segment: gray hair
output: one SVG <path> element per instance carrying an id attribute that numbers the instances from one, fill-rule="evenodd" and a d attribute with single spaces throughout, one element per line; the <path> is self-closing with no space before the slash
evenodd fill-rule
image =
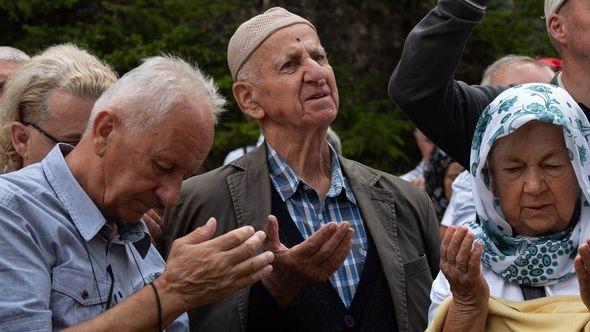
<path id="1" fill-rule="evenodd" d="M 59 90 L 79 98 L 95 100 L 111 85 L 116 81 L 116 75 L 107 64 L 103 63 L 90 53 L 71 44 L 63 44 L 49 48 L 18 68 L 11 77 L 6 86 L 0 108 L 0 173 L 10 172 L 22 168 L 22 159 L 16 152 L 13 146 L 11 136 L 11 124 L 16 121 L 34 123 L 38 124 L 49 120 L 53 117 L 48 111 L 48 101 L 52 91 Z"/>
<path id="2" fill-rule="evenodd" d="M 519 55 L 509 54 L 497 60 L 486 68 L 484 72 L 482 80 L 480 84 L 483 85 L 490 85 L 492 77 L 509 65 L 522 64 L 532 64 L 538 67 L 545 67 L 551 70 L 549 66 L 540 63 L 536 60 L 528 56 L 523 56 Z"/>
<path id="3" fill-rule="evenodd" d="M 27 54 L 20 50 L 12 47 L 6 46 L 0 46 L 0 60 L 15 62 L 25 62 L 30 60 L 30 58 Z"/>
<path id="4" fill-rule="evenodd" d="M 89 132 L 98 113 L 106 108 L 126 108 L 120 115 L 125 118 L 126 129 L 131 136 L 143 132 L 152 128 L 163 119 L 177 105 L 191 101 L 198 96 L 203 98 L 208 110 L 216 123 L 219 115 L 226 110 L 223 107 L 225 100 L 219 93 L 217 87 L 212 79 L 202 74 L 198 67 L 193 67 L 181 59 L 173 56 L 164 55 L 145 59 L 141 65 L 128 72 L 123 76 L 97 100 L 93 108 L 86 131 Z"/>

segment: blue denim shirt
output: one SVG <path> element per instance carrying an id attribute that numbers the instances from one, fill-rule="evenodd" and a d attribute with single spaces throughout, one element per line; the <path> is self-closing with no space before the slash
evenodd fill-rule
<path id="1" fill-rule="evenodd" d="M 64 160 L 64 155 L 72 149 L 66 145 L 57 145 L 41 163 L 32 165 L 21 170 L 0 176 L 0 331 L 42 331 L 57 330 L 89 320 L 133 294 L 155 278 L 163 271 L 165 263 L 155 248 L 151 245 L 147 229 L 143 221 L 135 225 L 120 223 L 119 234 L 113 237 L 111 229 L 100 211 L 77 182 Z M 169 327 L 169 331 L 188 330 L 188 318 L 184 313 Z"/>

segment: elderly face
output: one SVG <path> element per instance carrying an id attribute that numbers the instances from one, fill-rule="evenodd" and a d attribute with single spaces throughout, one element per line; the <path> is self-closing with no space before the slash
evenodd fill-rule
<path id="1" fill-rule="evenodd" d="M 261 124 L 269 121 L 276 125 L 302 129 L 327 128 L 336 116 L 339 102 L 339 98 L 334 73 L 329 63 L 325 52 L 315 31 L 310 27 L 304 24 L 297 24 L 280 30 L 269 37 L 255 52 L 252 60 L 259 64 L 259 81 L 255 83 L 254 97 L 264 111 L 266 117 L 262 119 Z"/>
<path id="2" fill-rule="evenodd" d="M 214 129 L 214 124 L 212 116 L 203 112 L 197 114 L 188 107 L 205 108 L 204 104 L 198 103 L 198 105 L 177 105 L 165 119 L 152 130 L 129 137 L 123 128 L 114 129 L 106 151 L 103 156 L 104 174 L 104 190 L 101 210 L 111 220 L 123 220 L 129 222 L 137 222 L 148 209 L 177 204 L 182 180 L 201 166 L 212 145 Z"/>
<path id="3" fill-rule="evenodd" d="M 558 14 L 563 16 L 562 25 L 563 23 L 563 39 L 561 42 L 565 44 L 562 48 L 564 48 L 577 59 L 586 59 L 590 58 L 590 1 L 584 0 L 567 0 L 558 12 Z"/>
<path id="4" fill-rule="evenodd" d="M 25 151 L 21 156 L 23 159 L 23 166 L 27 166 L 34 163 L 40 162 L 56 144 L 55 140 L 75 145 L 80 139 L 84 131 L 92 108 L 95 100 L 84 99 L 71 95 L 60 90 L 54 90 L 50 95 L 48 102 L 48 107 L 47 111 L 51 114 L 51 119 L 43 122 L 35 123 L 27 126 L 28 134 L 28 139 L 26 143 L 27 148 L 24 150 L 17 149 L 17 151 Z M 49 138 L 49 134 L 53 139 Z"/>
<path id="5" fill-rule="evenodd" d="M 21 64 L 20 62 L 1 60 L 0 61 L 0 99 L 1 101 L 5 85 L 8 80 L 12 74 Z"/>
<path id="6" fill-rule="evenodd" d="M 576 177 L 566 151 L 562 128 L 558 126 L 537 121 L 533 121 L 520 128 L 512 134 L 499 139 L 494 143 L 493 150 L 488 162 L 490 166 L 494 193 L 500 200 L 501 207 L 507 221 L 518 234 L 530 236 L 535 236 L 554 233 L 564 230 L 569 225 L 580 191 Z"/>

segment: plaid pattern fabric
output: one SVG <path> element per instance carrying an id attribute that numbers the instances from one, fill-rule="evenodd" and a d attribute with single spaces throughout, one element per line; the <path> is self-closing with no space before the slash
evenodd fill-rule
<path id="1" fill-rule="evenodd" d="M 332 221 L 339 222 L 347 220 L 355 231 L 352 239 L 353 243 L 351 251 L 341 266 L 329 279 L 335 288 L 346 307 L 350 306 L 360 279 L 368 248 L 368 242 L 363 222 L 352 191 L 348 182 L 341 169 L 337 155 L 331 148 L 332 166 L 332 172 L 331 183 L 325 199 L 321 199 L 313 188 L 304 182 L 275 151 L 268 143 L 267 156 L 271 181 L 281 198 L 286 204 L 289 214 L 304 238 L 307 239 L 323 225 Z"/>

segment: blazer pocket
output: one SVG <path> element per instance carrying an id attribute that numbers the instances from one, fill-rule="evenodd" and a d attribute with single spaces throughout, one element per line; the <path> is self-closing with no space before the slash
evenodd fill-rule
<path id="1" fill-rule="evenodd" d="M 411 261 L 404 264 L 404 270 L 406 279 L 410 278 L 419 274 L 425 271 L 429 271 L 429 267 L 427 258 L 426 257 L 422 252 L 419 256 Z"/>
<path id="2" fill-rule="evenodd" d="M 412 331 L 423 331 L 427 325 L 427 315 L 430 302 L 430 291 L 433 280 L 430 271 L 427 258 L 424 254 L 420 254 L 419 257 L 409 262 L 404 264 L 406 291 L 406 299 L 408 316 L 408 320 L 413 323 Z"/>

